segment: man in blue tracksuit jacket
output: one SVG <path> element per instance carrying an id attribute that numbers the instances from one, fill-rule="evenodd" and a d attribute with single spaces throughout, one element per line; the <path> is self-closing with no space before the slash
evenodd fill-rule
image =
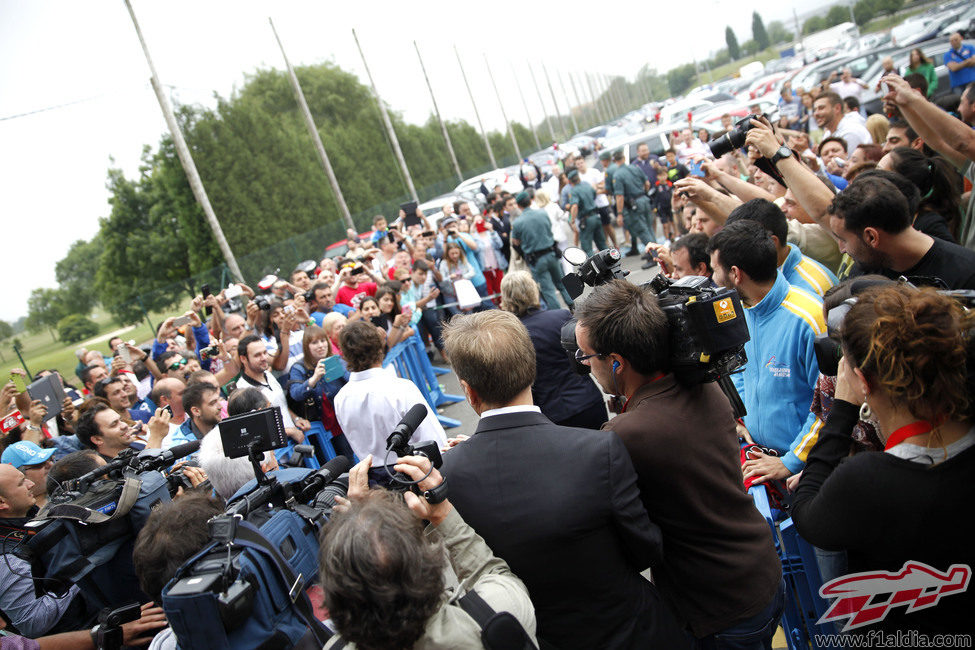
<path id="1" fill-rule="evenodd" d="M 743 220 L 728 225 L 712 237 L 709 247 L 715 283 L 738 291 L 746 307 L 745 316 L 751 338 L 744 346 L 748 362 L 742 372 L 731 376 L 746 408 L 745 426 L 755 443 L 778 451 L 778 457 L 764 456 L 745 462 L 745 478 L 782 479 L 801 470 L 823 423 L 809 411 L 819 373 L 813 346 L 814 338 L 826 329 L 819 296 L 791 285 L 777 269 L 776 249 L 771 237 L 761 224 L 751 220 Z"/>

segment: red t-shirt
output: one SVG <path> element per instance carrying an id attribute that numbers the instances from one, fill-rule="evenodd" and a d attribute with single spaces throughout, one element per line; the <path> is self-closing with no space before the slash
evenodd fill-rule
<path id="1" fill-rule="evenodd" d="M 336 297 L 337 302 L 351 307 L 355 309 L 359 309 L 359 304 L 363 297 L 368 296 L 375 296 L 378 289 L 378 285 L 371 282 L 361 282 L 354 288 L 344 284 L 338 291 Z"/>

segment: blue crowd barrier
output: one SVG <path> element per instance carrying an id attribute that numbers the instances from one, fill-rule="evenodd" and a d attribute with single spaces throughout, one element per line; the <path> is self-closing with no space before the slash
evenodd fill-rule
<path id="1" fill-rule="evenodd" d="M 399 343 L 389 350 L 383 362 L 384 367 L 393 366 L 400 377 L 412 381 L 419 389 L 435 414 L 439 406 L 460 402 L 464 400 L 463 396 L 445 393 L 437 380 L 437 374 L 425 351 L 425 347 L 417 334 Z M 444 427 L 448 428 L 460 426 L 461 421 L 437 414 L 437 418 Z"/>
<path id="2" fill-rule="evenodd" d="M 769 524 L 772 531 L 774 544 L 781 563 L 786 589 L 785 605 L 781 622 L 790 650 L 809 649 L 817 650 L 822 647 L 816 643 L 816 634 L 831 634 L 836 632 L 831 624 L 820 625 L 816 623 L 829 607 L 829 603 L 818 595 L 822 582 L 814 548 L 799 535 L 791 518 L 779 519 L 783 513 L 771 508 L 766 489 L 760 485 L 748 489 L 756 507 Z"/>

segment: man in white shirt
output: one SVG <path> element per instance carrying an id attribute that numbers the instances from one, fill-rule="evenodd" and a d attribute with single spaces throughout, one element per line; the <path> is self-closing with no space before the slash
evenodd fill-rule
<path id="1" fill-rule="evenodd" d="M 817 123 L 823 127 L 825 137 L 840 137 L 847 143 L 847 151 L 851 152 L 861 144 L 872 143 L 872 137 L 855 113 L 845 113 L 845 108 L 843 100 L 840 95 L 834 92 L 828 92 L 819 95 L 814 102 L 813 113 Z"/>
<path id="2" fill-rule="evenodd" d="M 396 460 L 394 454 L 386 454 L 386 439 L 406 413 L 416 404 L 427 404 L 423 394 L 411 381 L 396 376 L 393 371 L 382 367 L 385 333 L 370 323 L 363 321 L 354 321 L 347 324 L 339 336 L 339 344 L 350 373 L 350 380 L 335 397 L 334 404 L 337 419 L 356 456 L 362 459 L 371 453 L 373 465 L 369 473 L 370 479 L 384 486 L 389 484 Z M 441 447 L 446 445 L 446 435 L 434 412 L 427 406 L 428 413 L 411 438 L 411 443 L 433 440 Z"/>
<path id="3" fill-rule="evenodd" d="M 830 90 L 836 93 L 843 99 L 850 96 L 855 97 L 859 102 L 862 90 L 867 88 L 867 84 L 859 79 L 853 77 L 851 69 L 848 66 L 842 69 L 840 81 L 831 81 L 830 86 Z M 830 80 L 835 78 L 836 72 L 830 74 Z"/>
<path id="4" fill-rule="evenodd" d="M 696 157 L 700 156 L 709 157 L 710 153 L 709 147 L 703 143 L 700 139 L 694 136 L 690 128 L 686 128 L 681 131 L 680 137 L 674 147 L 679 163 L 686 165 Z"/>
<path id="5" fill-rule="evenodd" d="M 279 407 L 286 434 L 297 443 L 305 442 L 304 432 L 310 428 L 310 423 L 303 418 L 293 417 L 288 407 L 284 391 L 279 381 L 267 371 L 269 364 L 268 354 L 265 342 L 257 335 L 247 335 L 238 344 L 238 357 L 242 371 L 237 384 L 238 388 L 253 387 L 260 389 L 268 399 L 271 405 Z M 290 445 L 275 452 L 279 460 L 290 454 Z"/>
<path id="6" fill-rule="evenodd" d="M 612 216 L 610 208 L 610 202 L 605 190 L 605 172 L 588 167 L 584 156 L 578 156 L 575 160 L 575 166 L 580 176 L 580 180 L 589 183 L 596 191 L 595 205 L 605 234 L 614 247 L 618 247 L 615 230 L 612 226 Z"/>

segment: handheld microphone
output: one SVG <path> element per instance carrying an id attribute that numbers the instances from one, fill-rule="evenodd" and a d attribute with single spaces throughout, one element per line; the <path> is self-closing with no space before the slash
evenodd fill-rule
<path id="1" fill-rule="evenodd" d="M 405 447 L 416 430 L 425 418 L 428 412 L 428 408 L 426 404 L 420 403 L 413 406 L 403 417 L 386 440 L 387 450 L 391 450 L 401 449 Z"/>
<path id="2" fill-rule="evenodd" d="M 326 486 L 342 474 L 347 473 L 351 466 L 351 462 L 346 456 L 340 455 L 328 461 L 319 470 L 302 480 L 302 484 L 297 493 L 297 500 L 304 503 L 315 497 Z"/>
<path id="3" fill-rule="evenodd" d="M 173 464 L 173 462 L 179 459 L 192 454 L 199 450 L 201 442 L 199 439 L 193 441 L 177 445 L 167 450 L 160 452 L 156 450 L 146 450 L 140 453 L 136 460 L 137 471 L 141 472 L 158 470 Z"/>

